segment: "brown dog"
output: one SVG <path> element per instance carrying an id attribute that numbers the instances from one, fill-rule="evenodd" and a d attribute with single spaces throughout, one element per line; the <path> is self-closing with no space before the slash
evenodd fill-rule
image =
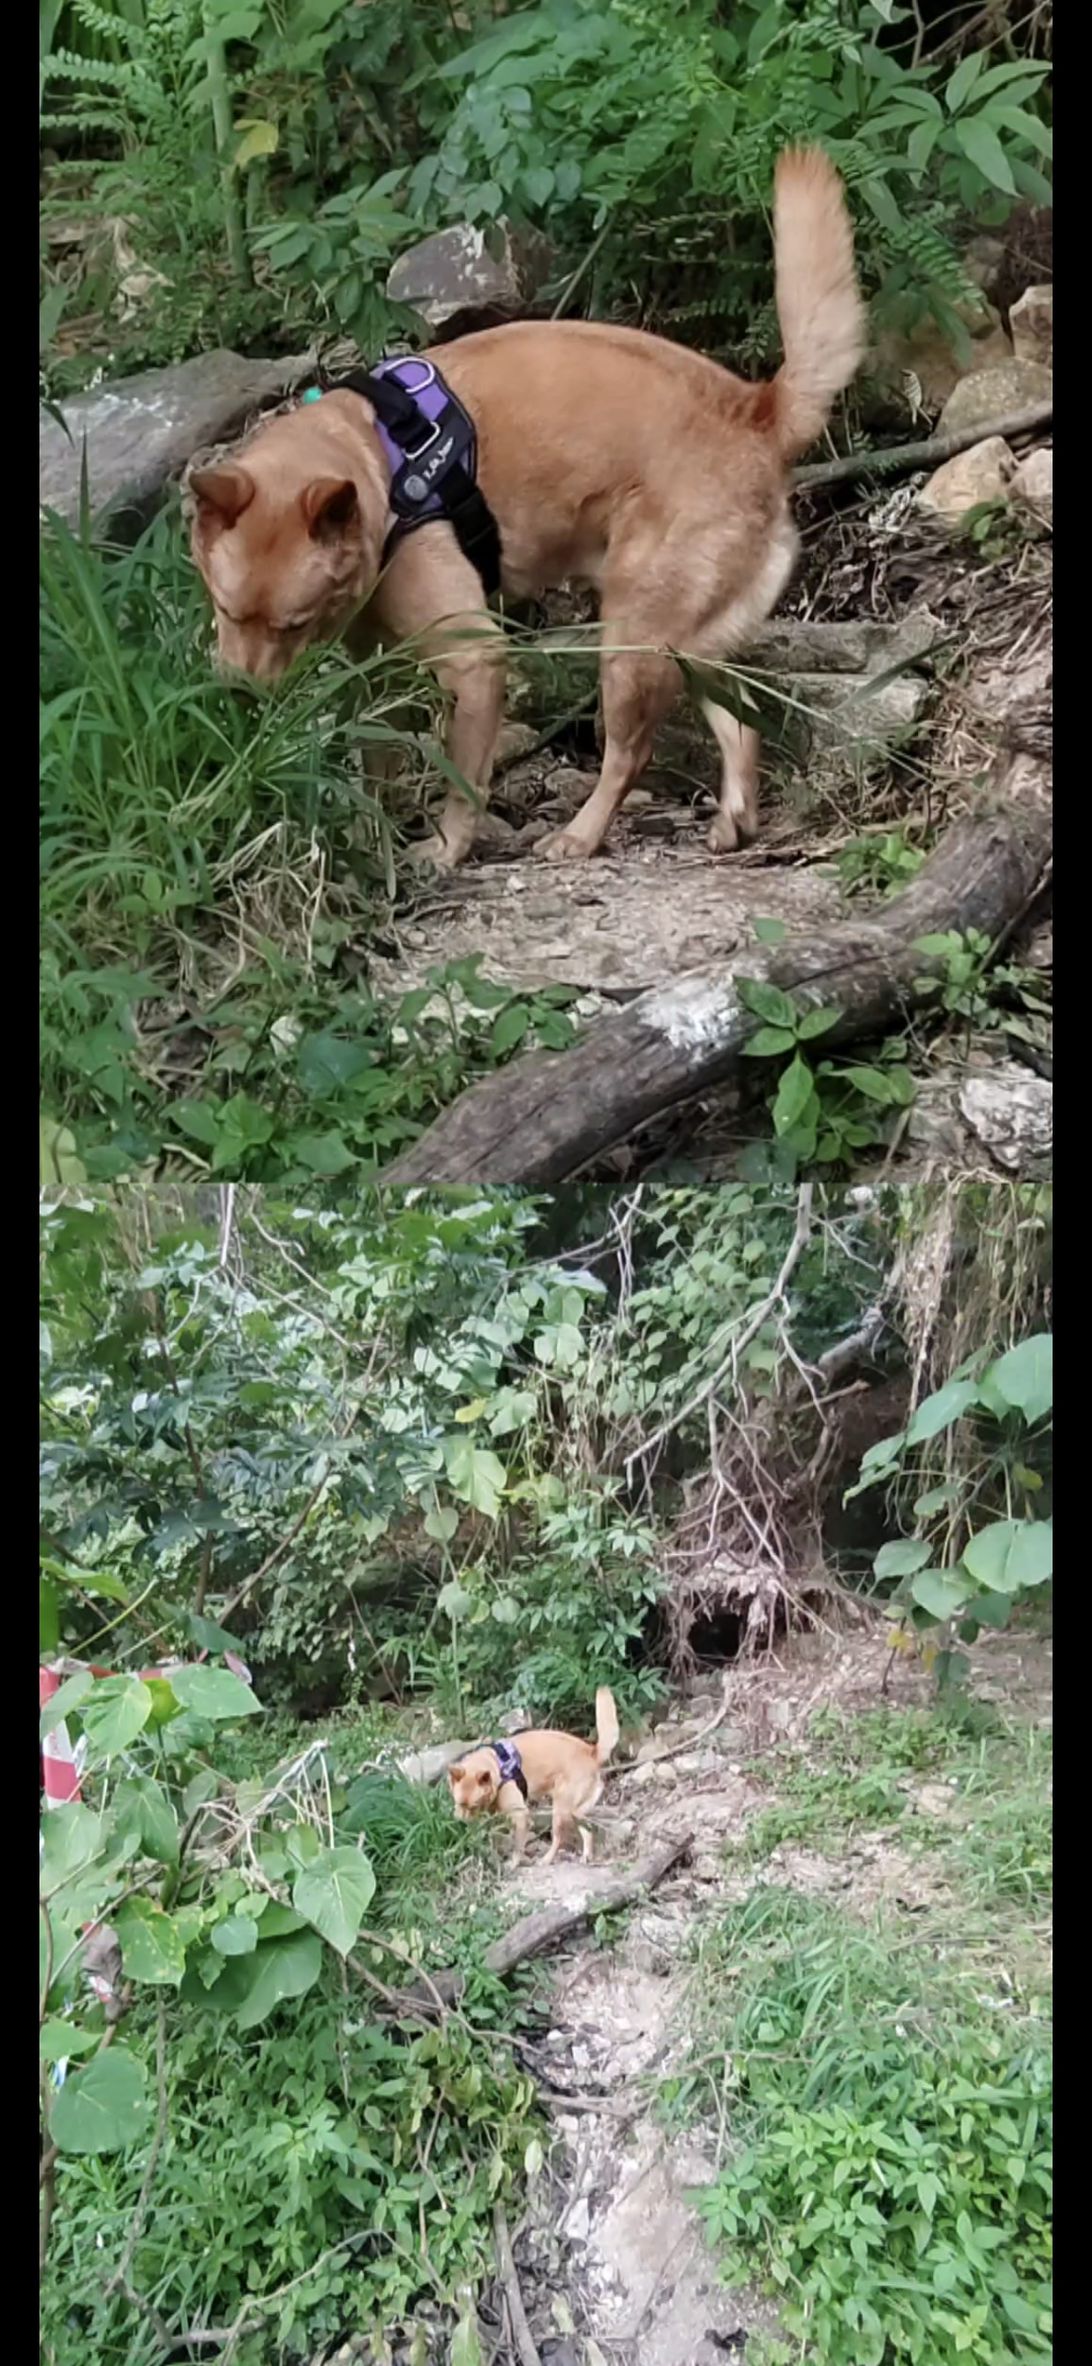
<path id="1" fill-rule="evenodd" d="M 524 1854 L 531 1830 L 530 1804 L 546 1797 L 552 1801 L 552 1838 L 544 1863 L 553 1863 L 571 1830 L 580 1829 L 584 1862 L 592 1857 L 592 1834 L 580 1819 L 594 1807 L 602 1791 L 601 1771 L 618 1743 L 619 1727 L 613 1695 L 605 1686 L 596 1692 L 596 1743 L 590 1743 L 559 1730 L 539 1729 L 520 1733 L 514 1742 L 501 1742 L 473 1751 L 447 1771 L 457 1818 L 467 1820 L 478 1814 L 500 1812 L 514 1823 L 514 1855 Z"/>
<path id="2" fill-rule="evenodd" d="M 591 323 L 518 323 L 457 339 L 431 355 L 478 430 L 478 482 L 500 530 L 502 592 L 518 601 L 568 580 L 586 582 L 599 595 L 604 752 L 598 783 L 577 817 L 540 849 L 555 858 L 590 857 L 649 759 L 655 729 L 681 686 L 672 652 L 722 662 L 771 612 L 787 583 L 798 546 L 788 504 L 788 464 L 815 441 L 863 353 L 863 314 L 855 279 L 852 233 L 839 176 L 820 151 L 783 154 L 777 169 L 774 214 L 777 308 L 785 360 L 773 381 L 750 385 L 690 351 L 642 332 Z M 271 420 L 243 448 L 244 457 L 192 473 L 194 555 L 214 604 L 221 663 L 266 681 L 278 677 L 305 645 L 333 637 L 357 617 L 368 641 L 414 640 L 451 702 L 445 753 L 475 801 L 452 789 L 427 854 L 448 865 L 466 857 L 486 798 L 503 711 L 502 630 L 486 606 L 482 582 L 445 519 L 424 524 L 397 543 L 384 568 L 391 477 L 369 403 L 341 389 Z M 719 809 L 709 832 L 713 850 L 730 851 L 757 831 L 757 736 L 714 702 L 702 702 L 723 759 Z"/>

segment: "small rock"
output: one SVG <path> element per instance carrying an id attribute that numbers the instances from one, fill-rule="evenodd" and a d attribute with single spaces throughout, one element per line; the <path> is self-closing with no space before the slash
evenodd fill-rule
<path id="1" fill-rule="evenodd" d="M 1005 243 L 999 238 L 983 234 L 972 239 L 965 250 L 962 259 L 966 274 L 990 301 L 995 297 L 1006 258 Z"/>
<path id="2" fill-rule="evenodd" d="M 889 331 L 882 335 L 864 367 L 864 383 L 873 382 L 880 397 L 898 390 L 904 412 L 915 380 L 920 391 L 920 407 L 932 416 L 938 413 L 964 375 L 1009 361 L 1013 348 L 994 306 L 984 299 L 976 306 L 956 306 L 971 344 L 969 355 L 965 343 L 958 349 L 951 336 L 930 315 L 906 331 Z"/>
<path id="3" fill-rule="evenodd" d="M 916 1790 L 915 1803 L 920 1811 L 929 1816 L 942 1817 L 950 1815 L 955 1803 L 952 1792 L 947 1785 L 940 1783 L 924 1783 Z"/>
<path id="4" fill-rule="evenodd" d="M 590 2232 L 590 2213 L 587 2199 L 582 2196 L 576 2200 L 567 2216 L 565 2230 L 570 2241 L 587 2243 Z"/>
<path id="5" fill-rule="evenodd" d="M 961 432 L 1050 400 L 1052 395 L 1051 371 L 1032 359 L 1014 359 L 974 371 L 960 381 L 946 402 L 939 421 L 939 432 Z"/>
<path id="6" fill-rule="evenodd" d="M 473 1745 L 456 1742 L 437 1746 L 413 1753 L 395 1762 L 395 1771 L 405 1780 L 411 1783 L 428 1786 L 437 1782 L 449 1766 L 454 1764 Z"/>
<path id="7" fill-rule="evenodd" d="M 988 438 L 944 463 L 935 471 L 919 495 L 919 506 L 949 520 L 958 520 L 978 505 L 1006 497 L 1014 466 L 1013 454 L 1004 439 L 995 436 Z"/>
<path id="8" fill-rule="evenodd" d="M 990 1074 L 970 1078 L 960 1091 L 959 1106 L 964 1119 L 992 1157 L 1005 1171 L 1029 1178 L 1052 1176 L 1052 1084 L 1024 1068 L 999 1064 Z"/>
<path id="9" fill-rule="evenodd" d="M 635 1786 L 644 1787 L 649 1785 L 655 1780 L 657 1771 L 655 1763 L 649 1759 L 638 1765 L 629 1773 L 628 1781 Z"/>
<path id="10" fill-rule="evenodd" d="M 1022 502 L 1048 523 L 1052 522 L 1052 448 L 1038 448 L 1027 455 L 1016 468 L 1009 490 L 1013 499 Z"/>
<path id="11" fill-rule="evenodd" d="M 445 326 L 463 311 L 509 314 L 526 309 L 548 275 L 552 259 L 549 244 L 536 233 L 517 231 L 503 218 L 487 230 L 466 224 L 456 225 L 415 244 L 393 265 L 386 282 L 388 299 L 409 306 L 433 329 Z"/>
<path id="12" fill-rule="evenodd" d="M 530 751 L 536 745 L 540 735 L 534 726 L 528 723 L 513 720 L 505 723 L 498 738 L 497 747 L 497 761 L 513 760 Z"/>
<path id="13" fill-rule="evenodd" d="M 1010 326 L 1015 357 L 1019 360 L 1027 360 L 1050 369 L 1052 365 L 1052 284 L 1028 287 L 1010 311 Z"/>

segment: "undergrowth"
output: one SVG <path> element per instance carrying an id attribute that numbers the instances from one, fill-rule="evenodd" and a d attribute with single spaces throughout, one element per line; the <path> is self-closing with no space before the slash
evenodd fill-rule
<path id="1" fill-rule="evenodd" d="M 689 2056 L 662 2094 L 670 2118 L 701 2118 L 717 2136 L 718 2174 L 696 2198 L 728 2282 L 759 2282 L 777 2298 L 782 2327 L 795 2343 L 776 2352 L 829 2366 L 948 2366 L 965 2357 L 988 2366 L 1022 2366 L 1051 2355 L 1052 2097 L 1044 1927 L 1050 1892 L 1049 1742 L 1037 1727 L 1016 1728 L 965 1700 L 951 1710 L 816 1718 L 803 1747 L 761 1767 L 778 1800 L 752 1820 L 741 1859 L 766 1872 L 705 1934 L 698 1965 L 700 2004 Z M 862 1832 L 893 1826 L 898 1849 L 923 1861 L 928 1880 L 916 1910 L 872 1909 L 791 1888 L 771 1856 L 785 1841 L 804 1842 L 836 1861 Z"/>

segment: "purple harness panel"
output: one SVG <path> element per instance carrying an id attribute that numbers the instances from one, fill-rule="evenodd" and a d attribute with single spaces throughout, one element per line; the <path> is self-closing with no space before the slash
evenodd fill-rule
<path id="1" fill-rule="evenodd" d="M 450 398 L 432 363 L 411 356 L 382 359 L 372 367 L 372 377 L 394 380 L 416 404 L 425 424 L 420 439 L 411 447 L 399 447 L 382 421 L 376 417 L 376 427 L 393 479 L 408 463 L 412 464 L 432 454 L 441 434 L 440 421 Z M 419 507 L 421 518 L 445 514 L 442 493 L 437 491 Z"/>
<path id="2" fill-rule="evenodd" d="M 494 1742 L 489 1746 L 497 1760 L 502 1783 L 507 1782 L 515 1782 L 526 1793 L 526 1787 L 520 1754 L 512 1744 L 506 1741 Z"/>

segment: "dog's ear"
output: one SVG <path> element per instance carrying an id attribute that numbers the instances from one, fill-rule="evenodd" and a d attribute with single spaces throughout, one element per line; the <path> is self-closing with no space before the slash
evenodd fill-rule
<path id="1" fill-rule="evenodd" d="M 455 1783 L 463 1778 L 465 1769 L 461 1763 L 447 1768 L 447 1779 L 453 1788 Z"/>
<path id="2" fill-rule="evenodd" d="M 246 469 L 236 464 L 223 464 L 198 470 L 189 479 L 189 488 L 197 504 L 199 522 L 215 522 L 226 528 L 233 526 L 255 496 L 254 480 Z"/>
<path id="3" fill-rule="evenodd" d="M 342 535 L 358 521 L 359 503 L 356 487 L 352 480 L 326 477 L 312 481 L 301 498 L 307 530 L 313 539 L 334 539 Z"/>

